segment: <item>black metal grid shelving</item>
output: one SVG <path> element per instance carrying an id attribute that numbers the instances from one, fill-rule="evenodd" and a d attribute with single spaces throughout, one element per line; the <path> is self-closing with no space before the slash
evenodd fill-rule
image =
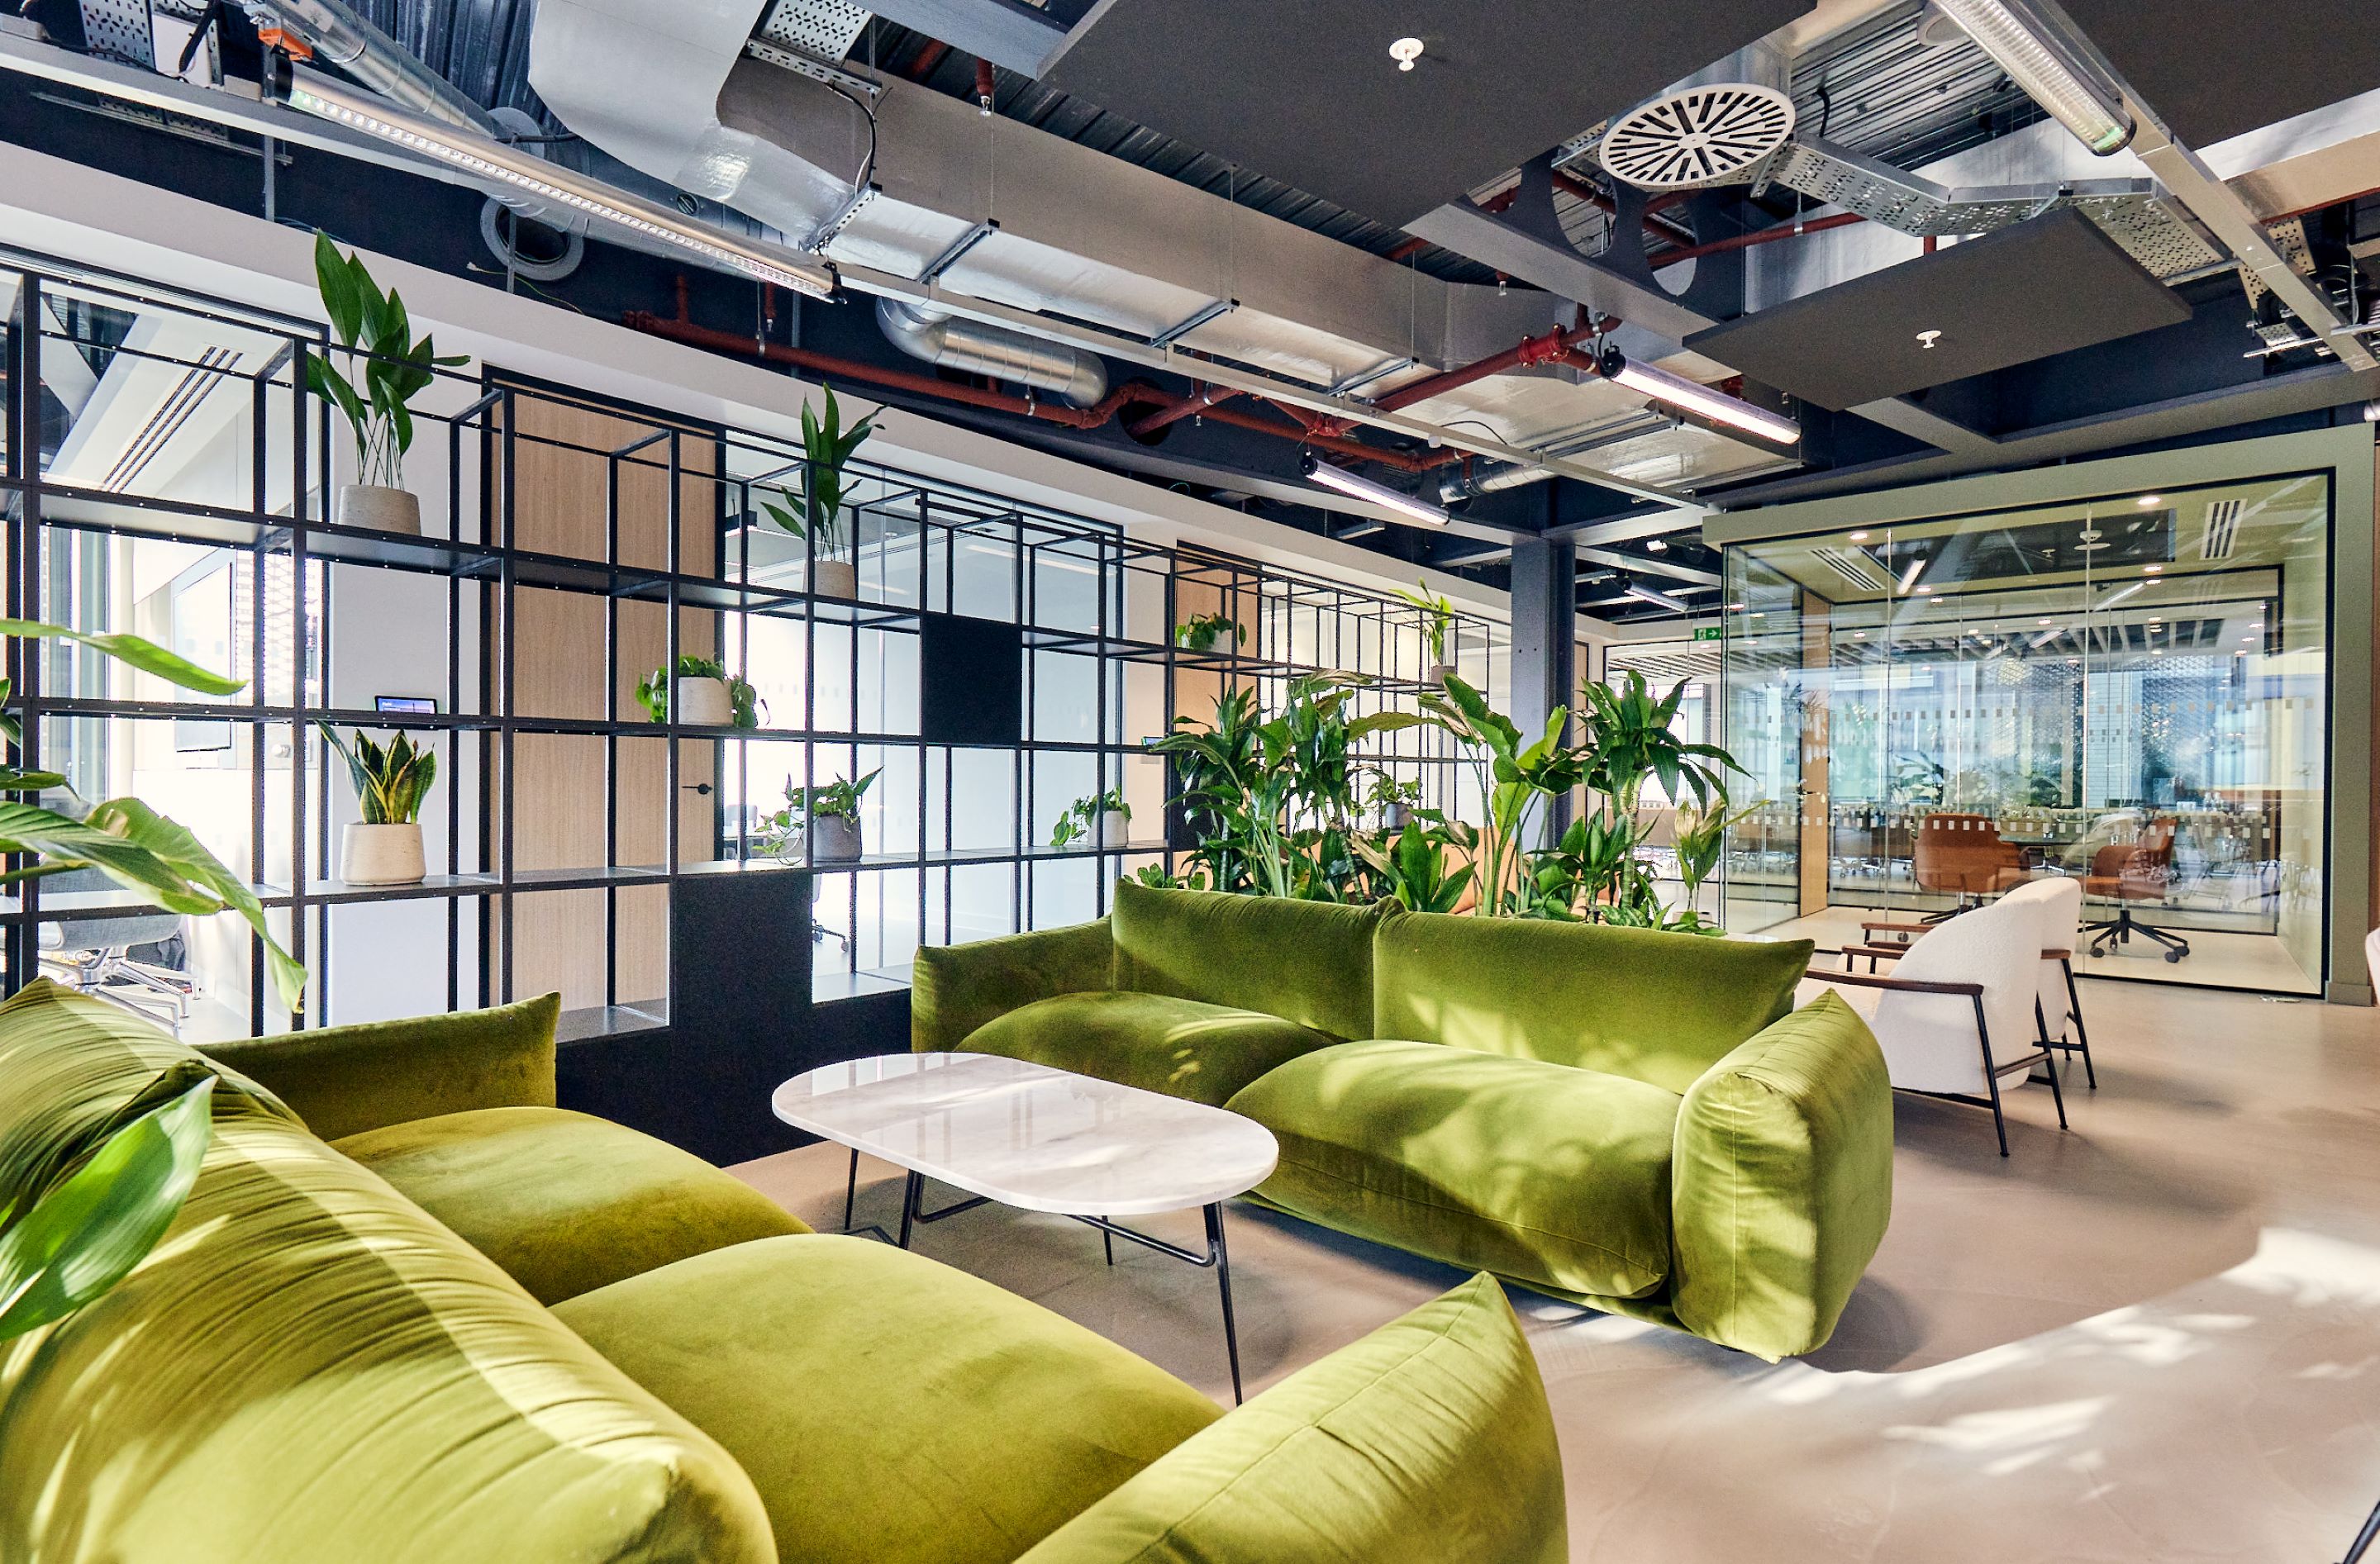
<path id="1" fill-rule="evenodd" d="M 315 1018 L 337 1019 L 329 934 L 334 910 L 367 903 L 443 903 L 446 1004 L 495 1003 L 514 995 L 518 898 L 565 890 L 604 892 L 604 992 L 572 1019 L 575 1035 L 656 1023 L 655 997 L 620 992 L 620 892 L 672 885 L 686 876 L 768 867 L 751 823 L 756 755 L 776 770 L 794 750 L 812 782 L 839 768 L 820 755 L 904 757 L 915 783 L 904 798 L 879 797 L 860 861 L 810 866 L 843 916 L 840 988 L 864 992 L 862 913 L 872 912 L 879 955 L 900 935 L 880 875 L 914 873 L 916 940 L 953 935 L 957 871 L 1006 867 L 1012 927 L 1033 927 L 1043 871 L 1088 863 L 1090 912 L 1102 910 L 1113 874 L 1174 855 L 1154 831 L 1120 851 L 1046 844 L 1039 830 L 1066 801 L 1046 795 L 1045 761 L 1087 757 L 1090 795 L 1121 783 L 1146 740 L 1223 689 L 1252 685 L 1272 698 L 1297 674 L 1327 667 L 1373 675 L 1357 709 L 1410 702 L 1423 686 L 1418 612 L 1400 600 L 1245 561 L 1140 540 L 1117 525 L 863 461 L 851 464 L 860 588 L 855 599 L 814 592 L 816 559 L 758 524 L 757 498 L 803 467 L 800 448 L 764 433 L 699 424 L 662 409 L 624 406 L 486 370 L 441 380 L 414 449 L 443 454 L 419 538 L 391 535 L 325 519 L 335 474 L 333 418 L 297 388 L 303 354 L 324 342 L 319 326 L 55 261 L 0 250 L 6 310 L 6 608 L 11 616 L 73 618 L 47 573 L 67 539 L 163 540 L 226 552 L 246 587 L 233 661 L 251 685 L 234 702 L 111 698 L 79 686 L 71 650 L 9 645 L 27 766 L 42 765 L 45 729 L 58 723 L 215 722 L 236 733 L 249 794 L 245 871 L 292 952 L 313 967 Z M 181 382 L 180 406 L 236 401 L 247 451 L 242 504 L 137 492 L 140 482 L 69 483 L 51 470 L 60 398 L 30 394 L 53 353 L 109 368 L 125 353 Z M 962 842 L 954 818 L 962 746 L 929 743 L 911 722 L 868 725 L 868 717 L 914 701 L 917 660 L 892 650 L 940 612 L 1015 623 L 1026 662 L 1021 741 L 980 755 L 1009 776 L 1004 841 Z M 334 782 L 311 726 L 319 720 L 441 738 L 445 861 L 416 886 L 357 886 L 335 880 Z M 624 697 L 622 611 L 639 604 L 662 612 L 668 667 L 693 614 L 729 667 L 752 673 L 756 629 L 790 628 L 799 636 L 800 708 L 752 731 L 650 721 Z M 436 712 L 392 712 L 332 706 L 331 624 L 358 570 L 443 581 L 444 657 Z M 601 741 L 604 861 L 555 867 L 519 861 L 519 741 L 545 736 Z M 565 654 L 603 660 L 601 715 L 524 712 L 519 696 L 523 596 L 546 591 L 601 600 L 602 641 Z M 520 547 L 522 456 L 540 443 L 605 465 L 599 549 L 573 554 Z M 656 742 L 665 757 L 662 799 L 710 788 L 709 839 L 685 841 L 676 806 L 665 806 L 658 861 L 623 861 L 622 745 Z M 133 900 L 112 891 L 46 892 L 31 879 L 0 903 L 0 949 L 11 990 L 34 969 L 39 926 L 123 911 Z M 606 450 L 530 433 L 522 415 L 538 402 L 585 408 L 650 431 Z M 1425 781 L 1432 803 L 1456 807 L 1459 773 L 1437 734 L 1406 734 L 1373 756 L 1386 770 Z M 623 486 L 661 482 L 665 557 L 657 563 L 623 547 Z M 1068 688 L 1089 689 L 1088 734 L 1040 732 L 1041 682 L 1079 662 Z M 1467 614 L 1458 619 L 1449 656 L 1482 679 L 1499 675 L 1502 627 Z M 1188 613 L 1216 609 L 1248 625 L 1248 645 L 1193 653 L 1172 634 Z M 184 338 L 219 336 L 242 351 L 175 352 L 90 323 L 171 318 Z M 963 585 L 958 555 L 969 547 L 1007 560 L 1006 602 L 984 604 Z M 841 643 L 843 709 L 820 709 L 820 644 Z M 251 947 L 246 1010 L 251 1030 L 279 1023 Z M 880 681 L 908 676 L 912 688 L 861 698 L 868 657 Z"/>

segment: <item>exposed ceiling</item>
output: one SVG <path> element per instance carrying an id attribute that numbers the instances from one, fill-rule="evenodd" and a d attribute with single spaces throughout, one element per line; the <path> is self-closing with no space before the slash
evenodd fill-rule
<path id="1" fill-rule="evenodd" d="M 2307 310 L 2380 319 L 2380 201 L 2351 199 L 2380 186 L 2380 105 L 2261 145 L 2195 182 L 2173 161 L 2092 160 L 1978 47 L 1917 0 L 1692 0 L 1675 6 L 1428 0 L 1388 21 L 1356 0 L 890 0 L 873 15 L 844 0 L 800 0 L 839 51 L 809 71 L 745 57 L 747 35 L 783 37 L 777 0 L 640 9 L 633 0 L 546 0 L 546 6 L 705 41 L 666 62 L 596 30 L 552 108 L 529 84 L 539 0 L 348 0 L 404 52 L 485 107 L 520 109 L 544 127 L 544 154 L 737 222 L 842 266 L 851 304 L 785 306 L 748 334 L 683 321 L 730 351 L 826 352 L 919 405 L 1052 448 L 1429 562 L 1494 569 L 1512 538 L 1549 531 L 1581 545 L 1581 604 L 1618 622 L 1676 617 L 1625 590 L 1633 582 L 1704 607 L 1717 601 L 1717 560 L 1692 531 L 1693 512 L 1647 508 L 1647 491 L 1725 506 L 1959 467 L 2012 466 L 2276 416 L 2314 417 L 2374 393 Z M 2309 5 L 2063 3 L 2138 96 L 2196 149 L 2380 83 L 2380 36 Z M 1648 197 L 1608 176 L 1594 155 L 1600 124 L 1675 83 L 1755 78 L 1790 92 L 1798 139 L 1749 182 Z M 1595 317 L 1616 317 L 1627 356 L 1800 418 L 1805 433 L 1788 456 L 1597 378 Z M 2090 222 L 2046 198 L 2077 179 L 2144 180 L 2152 174 L 2191 188 L 2157 190 L 2156 212 L 2215 261 L 2144 272 Z M 1926 230 L 1805 176 L 1811 157 L 1896 180 L 2011 188 L 1998 216 Z M 929 274 L 989 349 L 937 358 L 879 330 L 865 293 Z M 1377 529 L 1378 508 L 1317 491 L 1297 474 L 1301 449 L 1357 465 L 1407 493 L 1450 496 L 1446 530 Z M 2224 262 L 2259 232 L 2222 184 L 2290 158 L 2307 217 L 2273 234 L 2249 292 Z M 1054 426 L 1035 400 L 1093 369 L 1125 399 Z M 1398 71 L 1387 45 L 1403 33 L 1424 44 L 1414 71 Z M 569 276 L 537 285 L 578 308 Z M 987 69 L 995 121 L 975 113 Z M 1921 231 L 1961 240 L 1922 254 Z"/>

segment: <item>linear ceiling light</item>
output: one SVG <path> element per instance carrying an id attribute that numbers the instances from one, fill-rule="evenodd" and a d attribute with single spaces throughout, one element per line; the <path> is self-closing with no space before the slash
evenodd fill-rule
<path id="1" fill-rule="evenodd" d="M 1928 561 L 1926 556 L 1920 554 L 1912 560 L 1909 567 L 1900 577 L 1898 584 L 1900 594 L 1907 595 L 1925 568 Z"/>
<path id="2" fill-rule="evenodd" d="M 1682 614 L 1691 614 L 1693 611 L 1691 606 L 1681 600 L 1660 591 L 1631 582 L 1622 588 L 1628 597 Z"/>
<path id="3" fill-rule="evenodd" d="M 1369 501 L 1431 525 L 1445 526 L 1451 520 L 1448 512 L 1439 506 L 1321 460 L 1308 453 L 1304 459 L 1303 473 L 1308 480 L 1359 499 Z"/>
<path id="4" fill-rule="evenodd" d="M 2150 582 L 2143 580 L 2134 582 L 2112 593 L 2095 605 L 2097 610 L 2107 610 L 2143 589 Z"/>
<path id="5" fill-rule="evenodd" d="M 2095 155 L 2107 156 L 2130 144 L 2137 127 L 2117 87 L 2026 0 L 1936 0 L 1938 9 L 1963 30 L 2034 101 L 2079 138 Z"/>
<path id="6" fill-rule="evenodd" d="M 1605 351 L 1598 363 L 1604 378 L 1658 401 L 1699 414 L 1714 421 L 1783 445 L 1799 443 L 1803 430 L 1794 421 L 1689 380 L 1629 359 L 1616 348 Z"/>
<path id="7" fill-rule="evenodd" d="M 789 252 L 688 220 L 676 212 L 498 142 L 413 113 L 310 72 L 294 73 L 285 95 L 290 106 L 638 233 L 725 268 L 819 298 L 833 297 L 836 279 L 830 269 L 795 261 Z"/>

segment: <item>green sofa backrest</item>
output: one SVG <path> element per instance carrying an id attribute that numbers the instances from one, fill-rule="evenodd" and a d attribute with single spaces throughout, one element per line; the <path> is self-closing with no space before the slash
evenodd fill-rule
<path id="1" fill-rule="evenodd" d="M 764 1511 L 747 1476 L 717 1445 L 611 1366 L 478 1252 L 262 1098 L 218 1088 L 213 1138 L 188 1202 L 159 1245 L 127 1279 L 82 1311 L 0 1345 L 0 1559 L 104 1558 L 122 1564 L 315 1564 L 330 1559 L 528 1563 L 696 1558 L 755 1564 L 777 1557 Z M 37 1117 L 59 1133 L 103 1095 L 107 1077 L 134 1091 L 160 1066 L 200 1058 L 110 1005 L 39 985 L 0 1011 L 0 1068 L 16 1146 L 30 1147 Z"/>
<path id="2" fill-rule="evenodd" d="M 1124 879 L 1117 885 L 1111 917 L 1115 988 L 1154 993 L 1265 1012 L 1352 1041 L 1373 1036 L 1373 938 L 1381 909 L 1265 897 L 1155 889 Z"/>
<path id="3" fill-rule="evenodd" d="M 1570 1065 L 1633 1078 L 1681 1094 L 1733 1049 L 1791 1010 L 1794 991 L 1815 948 L 1811 941 L 1744 941 L 1596 925 L 1399 913 L 1383 920 L 1375 938 L 1375 1021 L 1377 1037 L 1436 1043 Z"/>

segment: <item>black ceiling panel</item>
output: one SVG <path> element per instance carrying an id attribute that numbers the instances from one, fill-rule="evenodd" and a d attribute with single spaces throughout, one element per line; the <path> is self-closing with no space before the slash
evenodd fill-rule
<path id="1" fill-rule="evenodd" d="M 1048 85 L 1383 223 L 1401 225 L 1706 67 L 1806 12 L 1809 0 L 1683 0 L 1656 6 L 1606 0 L 1415 0 L 1391 8 L 1360 0 L 1115 0 L 1077 30 L 1042 79 Z M 1426 44 L 1415 70 L 1400 72 L 1388 49 L 1409 34 Z"/>
<path id="2" fill-rule="evenodd" d="M 2190 308 L 2079 213 L 2067 210 L 2010 226 L 1697 333 L 1687 345 L 1753 378 L 1837 411 L 2190 320 Z"/>
<path id="3" fill-rule="evenodd" d="M 2325 0 L 2062 0 L 2063 8 L 2149 106 L 2189 145 L 2200 148 L 2380 86 L 2380 30 L 2358 5 Z"/>

